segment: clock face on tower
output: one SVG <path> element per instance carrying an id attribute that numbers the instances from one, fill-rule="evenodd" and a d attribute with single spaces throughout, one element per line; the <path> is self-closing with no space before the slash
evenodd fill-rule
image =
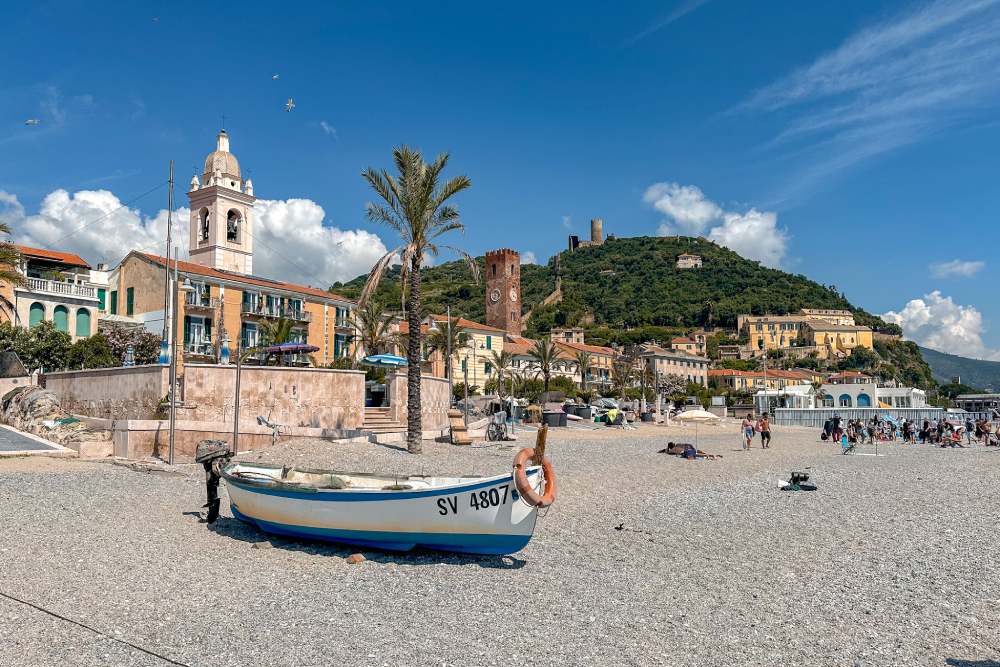
<path id="1" fill-rule="evenodd" d="M 495 288 L 490 292 L 490 298 L 492 302 L 497 303 L 500 299 L 501 293 L 499 289 Z"/>
<path id="2" fill-rule="evenodd" d="M 511 288 L 509 291 L 509 298 L 512 302 L 516 302 L 518 298 L 518 293 L 516 288 Z"/>

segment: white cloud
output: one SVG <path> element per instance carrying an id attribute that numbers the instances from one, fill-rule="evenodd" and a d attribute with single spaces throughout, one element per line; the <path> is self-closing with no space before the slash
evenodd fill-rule
<path id="1" fill-rule="evenodd" d="M 762 212 L 752 208 L 744 214 L 725 212 L 723 224 L 712 229 L 708 237 L 717 243 L 733 250 L 744 257 L 758 261 L 767 266 L 778 267 L 785 254 L 788 238 L 787 231 L 777 226 L 777 215 L 772 212 Z"/>
<path id="2" fill-rule="evenodd" d="M 904 336 L 928 348 L 972 358 L 1000 360 L 1000 350 L 989 349 L 982 340 L 983 326 L 981 313 L 973 306 L 966 306 L 955 303 L 951 297 L 945 297 L 936 289 L 922 298 L 910 300 L 899 312 L 891 311 L 881 315 L 884 320 L 901 326 Z"/>
<path id="3" fill-rule="evenodd" d="M 561 222 L 564 228 L 569 229 L 572 227 L 572 221 L 571 216 L 562 216 Z"/>
<path id="4" fill-rule="evenodd" d="M 788 186 L 792 189 L 823 180 L 823 176 L 920 140 L 936 132 L 978 116 L 991 120 L 1000 101 L 1000 81 L 993 75 L 1000 67 L 1000 42 L 995 38 L 1000 27 L 999 0 L 935 0 L 921 3 L 882 22 L 858 30 L 833 49 L 752 94 L 736 111 L 778 112 L 788 121 L 771 146 L 794 140 L 808 142 L 808 167 L 799 170 Z"/>
<path id="5" fill-rule="evenodd" d="M 163 255 L 164 251 L 167 211 L 161 210 L 151 217 L 142 215 L 139 210 L 123 207 L 118 197 L 106 190 L 84 190 L 71 194 L 64 190 L 57 190 L 44 197 L 38 214 L 28 215 L 15 196 L 0 190 L 0 220 L 11 225 L 15 241 L 22 244 L 74 252 L 93 262 L 116 263 L 132 249 Z M 282 200 L 258 200 L 255 205 L 253 223 L 255 274 L 324 288 L 336 281 L 349 280 L 367 271 L 388 250 L 378 236 L 365 230 L 347 230 L 324 225 L 325 211 L 308 198 Z M 187 258 L 189 210 L 182 207 L 174 212 L 173 238 L 182 258 Z"/>
<path id="6" fill-rule="evenodd" d="M 728 211 L 706 197 L 699 187 L 691 185 L 682 185 L 672 182 L 660 182 L 649 186 L 644 195 L 644 200 L 669 218 L 659 224 L 657 232 L 660 236 L 707 234 L 709 239 L 736 252 L 745 257 L 773 267 L 780 265 L 786 253 L 789 236 L 786 229 L 777 226 L 777 213 L 759 211 L 752 208 L 743 213 Z"/>
<path id="7" fill-rule="evenodd" d="M 326 135 L 331 136 L 335 138 L 338 136 L 336 128 L 331 125 L 324 120 L 321 120 L 319 124 L 321 128 Z"/>
<path id="8" fill-rule="evenodd" d="M 648 187 L 644 195 L 644 201 L 673 220 L 684 231 L 695 234 L 701 233 L 709 224 L 722 216 L 723 211 L 717 204 L 705 198 L 704 194 L 697 186 L 680 184 L 672 182 L 659 182 Z"/>
<path id="9" fill-rule="evenodd" d="M 955 259 L 950 261 L 945 262 L 933 263 L 929 267 L 934 276 L 942 278 L 952 276 L 971 277 L 977 273 L 985 267 L 985 261 L 967 261 Z"/>
<path id="10" fill-rule="evenodd" d="M 538 264 L 535 253 L 532 251 L 527 251 L 520 254 L 520 264 Z"/>

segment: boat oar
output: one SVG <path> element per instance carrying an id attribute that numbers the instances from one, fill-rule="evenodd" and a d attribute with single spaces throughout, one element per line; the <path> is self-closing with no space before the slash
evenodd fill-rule
<path id="1" fill-rule="evenodd" d="M 535 467 L 541 465 L 544 457 L 546 444 L 548 425 L 544 423 L 537 433 L 536 442 L 534 449 L 534 455 L 532 459 L 532 463 Z"/>

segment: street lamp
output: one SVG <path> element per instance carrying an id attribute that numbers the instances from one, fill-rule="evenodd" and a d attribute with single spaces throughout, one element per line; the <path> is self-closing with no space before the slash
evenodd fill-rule
<path id="1" fill-rule="evenodd" d="M 173 303 L 171 327 L 173 327 L 172 350 L 170 357 L 169 376 L 170 380 L 169 431 L 168 464 L 173 465 L 174 461 L 175 441 L 176 402 L 177 376 L 178 336 L 176 324 L 178 311 L 179 295 L 182 291 L 186 294 L 195 290 L 186 277 L 183 284 L 179 283 L 177 276 L 177 268 L 175 263 L 174 278 L 173 283 L 174 287 L 172 297 Z"/>

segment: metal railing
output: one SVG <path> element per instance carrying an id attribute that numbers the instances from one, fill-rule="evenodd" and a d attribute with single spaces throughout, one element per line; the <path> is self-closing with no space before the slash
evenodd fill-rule
<path id="1" fill-rule="evenodd" d="M 312 318 L 311 314 L 303 309 L 278 308 L 270 307 L 261 304 L 255 305 L 243 302 L 241 306 L 241 314 L 269 318 L 282 318 L 305 322 L 311 322 Z"/>
<path id="2" fill-rule="evenodd" d="M 220 305 L 220 299 L 217 297 L 211 297 L 206 294 L 188 293 L 185 299 L 185 306 L 192 308 L 210 308 L 214 309 Z"/>
<path id="3" fill-rule="evenodd" d="M 198 341 L 196 342 L 189 342 L 184 345 L 184 354 L 211 357 L 215 357 L 215 350 L 211 341 Z"/>
<path id="4" fill-rule="evenodd" d="M 97 299 L 97 291 L 95 287 L 74 283 L 35 278 L 26 278 L 26 286 L 30 291 L 61 295 Z"/>
<path id="5" fill-rule="evenodd" d="M 814 427 L 822 427 L 827 419 L 831 419 L 837 414 L 845 423 L 849 420 L 861 420 L 867 423 L 876 414 L 880 416 L 890 415 L 898 419 L 908 419 L 919 422 L 925 419 L 930 420 L 935 420 L 945 415 L 945 411 L 941 408 L 928 407 L 924 408 L 820 408 L 816 409 L 800 408 L 774 408 L 772 423 L 779 425 L 790 425 Z"/>

